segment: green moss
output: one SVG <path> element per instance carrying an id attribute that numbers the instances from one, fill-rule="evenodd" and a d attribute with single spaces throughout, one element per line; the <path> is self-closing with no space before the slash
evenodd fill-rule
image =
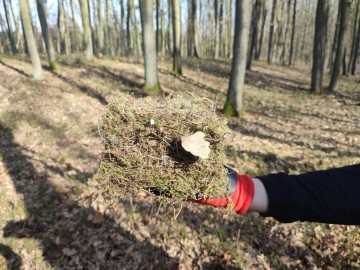
<path id="1" fill-rule="evenodd" d="M 185 97 L 168 97 L 160 102 L 150 97 L 142 99 L 136 99 L 125 95 L 116 101 L 110 104 L 108 112 L 104 117 L 101 132 L 104 145 L 100 166 L 94 179 L 101 189 L 114 198 L 128 194 L 134 194 L 142 190 L 147 191 L 155 189 L 162 194 L 180 200 L 191 198 L 224 196 L 228 183 L 223 165 L 225 161 L 224 148 L 223 144 L 225 135 L 227 131 L 227 121 L 216 114 L 215 106 L 213 102 L 207 99 L 191 96 Z M 184 150 L 181 145 L 181 137 L 192 134 L 197 131 L 203 131 L 206 135 L 205 139 L 210 143 L 211 152 L 209 158 L 201 159 Z"/>
<path id="2" fill-rule="evenodd" d="M 154 86 L 150 87 L 146 85 L 143 87 L 143 91 L 147 93 L 159 94 L 163 93 L 163 92 L 159 83 L 155 84 Z"/>
<path id="3" fill-rule="evenodd" d="M 184 75 L 182 73 L 182 70 L 174 67 L 173 70 L 173 72 L 176 77 Z"/>
<path id="4" fill-rule="evenodd" d="M 59 65 L 57 61 L 58 60 L 55 60 L 51 62 L 50 65 L 50 69 L 53 71 L 57 71 L 59 69 Z"/>
<path id="5" fill-rule="evenodd" d="M 244 110 L 240 110 L 240 112 L 237 112 L 232 105 L 230 101 L 227 100 L 225 103 L 223 110 L 224 115 L 227 117 L 236 117 L 240 118 L 245 116 L 245 112 Z"/>

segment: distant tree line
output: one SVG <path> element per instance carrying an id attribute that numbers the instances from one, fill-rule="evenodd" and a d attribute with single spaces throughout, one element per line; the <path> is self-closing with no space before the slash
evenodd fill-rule
<path id="1" fill-rule="evenodd" d="M 38 50 L 47 56 L 50 68 L 55 71 L 58 67 L 57 55 L 67 55 L 75 53 L 83 53 L 90 62 L 94 57 L 113 56 L 144 57 L 146 83 L 143 90 L 161 92 L 157 74 L 157 57 L 169 55 L 173 57 L 173 71 L 176 76 L 181 76 L 183 72 L 181 61 L 183 57 L 212 58 L 232 58 L 232 64 L 228 95 L 224 110 L 227 115 L 241 116 L 243 86 L 246 69 L 251 70 L 253 60 L 266 60 L 269 64 L 276 63 L 284 65 L 312 65 L 311 93 L 321 93 L 326 89 L 331 92 L 337 90 L 337 82 L 340 75 L 355 75 L 360 43 L 360 0 L 241 0 L 67 0 L 52 1 L 52 14 L 56 14 L 56 20 L 50 18 L 47 0 L 2 0 L 2 8 L 0 14 L 0 53 L 16 54 L 21 53 L 29 54 L 33 65 L 33 76 L 38 79 L 43 78 Z M 323 74 L 326 69 L 331 73 L 330 86 L 323 88 Z M 57 4 L 55 13 L 53 3 Z"/>

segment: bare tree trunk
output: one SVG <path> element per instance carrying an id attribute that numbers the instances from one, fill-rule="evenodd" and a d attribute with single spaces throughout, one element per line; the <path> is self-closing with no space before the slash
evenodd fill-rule
<path id="1" fill-rule="evenodd" d="M 124 55 L 126 52 L 126 44 L 125 33 L 123 29 L 125 21 L 125 12 L 124 1 L 122 0 L 120 0 L 120 9 L 121 15 L 120 24 L 121 24 L 120 28 L 121 34 L 120 33 L 121 39 L 121 45 L 122 43 L 121 50 Z"/>
<path id="2" fill-rule="evenodd" d="M 156 32 L 156 50 L 158 54 L 160 51 L 160 0 L 156 0 Z"/>
<path id="3" fill-rule="evenodd" d="M 336 91 L 337 88 L 337 84 L 340 73 L 340 68 L 345 46 L 345 36 L 347 25 L 348 15 L 351 4 L 351 0 L 341 0 L 340 4 L 341 3 L 339 12 L 341 13 L 340 16 L 339 35 L 338 35 L 336 52 L 331 77 L 329 88 L 329 91 L 332 92 Z"/>
<path id="4" fill-rule="evenodd" d="M 318 94 L 322 92 L 323 75 L 325 58 L 326 48 L 327 33 L 329 13 L 329 0 L 318 0 L 316 12 L 315 33 L 314 37 L 313 54 L 312 76 L 311 79 L 311 87 L 310 92 L 313 93 Z"/>
<path id="5" fill-rule="evenodd" d="M 24 31 L 25 36 L 27 45 L 29 50 L 31 60 L 33 69 L 33 78 L 39 80 L 43 78 L 43 74 L 41 64 L 33 32 L 32 25 L 30 18 L 30 15 L 28 7 L 27 2 L 26 0 L 19 0 L 20 6 L 20 10 L 23 23 Z"/>
<path id="6" fill-rule="evenodd" d="M 89 11 L 88 0 L 79 0 L 83 26 L 84 32 L 85 53 L 86 60 L 91 61 L 93 60 L 93 46 L 91 30 L 89 14 Z"/>
<path id="7" fill-rule="evenodd" d="M 173 55 L 173 71 L 176 76 L 181 75 L 182 75 L 181 54 L 181 11 L 180 0 L 172 0 L 173 22 L 173 38 L 174 42 Z"/>
<path id="8" fill-rule="evenodd" d="M 296 27 L 296 10 L 297 0 L 294 0 L 293 7 L 292 27 L 291 36 L 290 46 L 289 59 L 289 65 L 292 65 L 293 63 L 293 62 L 294 46 L 295 33 Z"/>
<path id="9" fill-rule="evenodd" d="M 132 55 L 133 53 L 133 45 L 131 31 L 131 20 L 133 5 L 133 0 L 127 0 L 127 19 L 126 23 L 127 41 L 127 53 L 128 55 Z"/>
<path id="10" fill-rule="evenodd" d="M 242 107 L 242 103 L 244 88 L 245 76 L 245 72 L 248 42 L 251 19 L 251 11 L 252 5 L 251 1 L 236 0 L 235 30 L 234 44 L 233 49 L 233 58 L 232 63 L 231 74 L 227 96 L 227 98 L 224 107 L 224 114 L 229 117 L 232 116 L 240 117 L 243 113 Z"/>
<path id="11" fill-rule="evenodd" d="M 61 53 L 68 55 L 69 53 L 68 43 L 67 38 L 67 33 L 64 10 L 63 4 L 63 0 L 58 0 L 58 28 L 60 40 L 60 49 Z"/>
<path id="12" fill-rule="evenodd" d="M 286 62 L 290 61 L 287 59 L 288 55 L 287 51 L 289 46 L 288 45 L 288 35 L 290 26 L 291 16 L 291 0 L 288 0 L 287 3 L 287 18 L 285 26 L 285 34 L 282 49 L 282 53 L 280 59 L 282 65 L 285 65 L 285 61 Z"/>
<path id="13" fill-rule="evenodd" d="M 15 14 L 13 6 L 13 1 L 10 1 L 10 5 L 12 16 L 14 20 L 15 24 L 15 43 L 18 50 L 18 52 L 20 48 L 23 47 L 23 40 L 22 40 L 20 31 L 19 22 L 20 12 L 18 12 L 18 16 L 15 16 Z"/>
<path id="14" fill-rule="evenodd" d="M 342 75 L 345 76 L 346 76 L 348 71 L 347 70 L 346 56 L 347 52 L 347 47 L 345 46 L 344 48 L 342 62 Z"/>
<path id="15" fill-rule="evenodd" d="M 12 54 L 16 55 L 18 51 L 17 48 L 13 34 L 12 24 L 11 21 L 9 12 L 8 7 L 6 2 L 8 1 L 4 0 L 3 1 L 3 2 L 5 13 L 7 24 L 7 34 L 10 41 L 11 48 Z"/>
<path id="16" fill-rule="evenodd" d="M 360 41 L 360 17 L 359 15 L 358 24 L 358 28 L 356 40 L 355 42 L 354 55 L 353 60 L 352 58 L 351 73 L 353 75 L 355 75 L 356 71 L 356 67 L 357 59 L 359 51 Z"/>
<path id="17" fill-rule="evenodd" d="M 199 57 L 197 49 L 195 39 L 196 41 L 196 13 L 197 9 L 196 0 L 189 0 L 188 3 L 188 22 L 187 43 L 187 47 L 188 57 Z"/>
<path id="18" fill-rule="evenodd" d="M 104 42 L 104 30 L 103 17 L 102 6 L 102 2 L 101 0 L 97 0 L 97 46 L 99 50 L 101 53 L 105 53 L 104 48 L 105 47 Z M 105 48 L 106 51 L 109 48 Z"/>
<path id="19" fill-rule="evenodd" d="M 143 47 L 144 54 L 145 72 L 145 82 L 144 91 L 148 92 L 157 93 L 162 93 L 160 85 L 158 81 L 157 63 L 156 50 L 156 45 L 155 34 L 153 24 L 152 1 L 144 0 L 139 0 L 140 4 L 141 21 L 142 25 Z"/>
<path id="20" fill-rule="evenodd" d="M 110 23 L 110 16 L 111 12 L 110 5 L 110 0 L 106 0 L 106 13 L 105 17 L 106 19 L 106 23 L 107 35 L 108 51 L 107 53 L 112 57 L 116 56 L 115 55 L 115 50 L 114 46 L 113 41 L 112 29 Z"/>
<path id="21" fill-rule="evenodd" d="M 353 28 L 352 42 L 350 54 L 348 68 L 349 72 L 351 72 L 351 69 L 354 57 L 354 52 L 356 44 L 357 36 L 357 23 L 359 15 L 360 1 L 357 1 L 356 14 L 355 12 Z"/>
<path id="22" fill-rule="evenodd" d="M 73 43 L 72 41 L 73 46 L 73 50 L 76 52 L 79 52 L 79 45 L 81 42 L 79 38 L 79 29 L 77 24 L 75 20 L 74 5 L 73 0 L 70 0 L 70 4 L 72 20 L 72 35 Z"/>
<path id="23" fill-rule="evenodd" d="M 214 57 L 215 59 L 219 58 L 220 40 L 220 24 L 219 7 L 219 1 L 221 0 L 214 0 L 214 7 L 215 31 L 215 46 Z"/>
<path id="24" fill-rule="evenodd" d="M 165 55 L 166 43 L 165 25 L 165 13 L 163 8 L 162 7 L 160 12 L 161 20 L 161 47 L 160 51 L 162 55 Z"/>
<path id="25" fill-rule="evenodd" d="M 277 2 L 277 0 L 273 0 L 273 4 L 271 16 L 270 29 L 269 37 L 268 54 L 267 58 L 268 64 L 270 64 L 272 63 L 273 47 L 273 41 L 275 25 L 275 13 Z"/>
<path id="26" fill-rule="evenodd" d="M 54 48 L 52 36 L 48 26 L 46 12 L 44 4 L 44 0 L 38 0 L 36 1 L 37 5 L 37 8 L 43 36 L 46 48 L 48 59 L 49 65 L 51 70 L 57 70 L 58 66 L 56 59 L 56 54 Z"/>
<path id="27" fill-rule="evenodd" d="M 332 73 L 333 66 L 335 55 L 336 49 L 339 33 L 339 29 L 341 14 L 340 10 L 341 8 L 341 1 L 343 0 L 340 0 L 339 3 L 337 18 L 335 31 L 334 34 L 332 46 L 330 58 L 329 62 L 330 74 Z"/>
<path id="28" fill-rule="evenodd" d="M 251 70 L 252 60 L 253 59 L 254 51 L 257 46 L 258 29 L 258 25 L 260 17 L 261 1 L 262 0 L 256 0 L 253 7 L 252 16 L 251 42 L 248 55 L 246 69 Z"/>
<path id="29" fill-rule="evenodd" d="M 172 22 L 173 14 L 172 5 L 172 0 L 168 0 L 168 50 L 169 54 L 172 54 L 173 52 L 173 29 Z"/>
<path id="30" fill-rule="evenodd" d="M 263 41 L 264 34 L 265 28 L 266 18 L 267 14 L 267 10 L 265 4 L 265 0 L 262 0 L 261 3 L 261 12 L 260 12 L 262 16 L 261 19 L 261 29 L 259 41 L 258 46 L 256 49 L 255 58 L 257 60 L 259 60 L 261 56 Z"/>
<path id="31" fill-rule="evenodd" d="M 232 6 L 233 0 L 228 0 L 230 1 L 229 5 L 228 16 L 228 57 L 231 58 L 232 56 L 232 46 L 233 42 L 232 37 Z"/>

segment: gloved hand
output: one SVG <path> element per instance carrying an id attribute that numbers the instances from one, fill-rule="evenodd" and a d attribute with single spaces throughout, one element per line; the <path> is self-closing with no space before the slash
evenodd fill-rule
<path id="1" fill-rule="evenodd" d="M 227 176 L 230 182 L 230 195 L 226 197 L 209 199 L 191 200 L 194 202 L 202 204 L 210 205 L 216 207 L 227 207 L 229 203 L 232 203 L 234 211 L 239 214 L 244 214 L 249 208 L 253 199 L 254 195 L 254 184 L 252 179 L 247 175 L 241 175 L 237 173 L 237 172 L 226 166 L 225 166 L 228 171 Z"/>

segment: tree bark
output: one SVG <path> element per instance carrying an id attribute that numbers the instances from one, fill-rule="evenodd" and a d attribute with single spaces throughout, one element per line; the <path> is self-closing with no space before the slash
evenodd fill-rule
<path id="1" fill-rule="evenodd" d="M 339 3 L 338 12 L 337 17 L 335 30 L 333 40 L 332 46 L 330 54 L 329 66 L 330 70 L 330 75 L 332 72 L 334 61 L 334 57 L 335 55 L 338 38 L 339 33 L 339 29 L 341 14 L 341 12 L 340 12 L 342 0 L 340 0 Z"/>
<path id="2" fill-rule="evenodd" d="M 268 54 L 267 58 L 268 64 L 270 64 L 272 63 L 273 47 L 273 41 L 275 25 L 275 14 L 277 2 L 277 0 L 273 0 L 273 3 L 271 17 L 270 28 L 269 37 Z"/>
<path id="3" fill-rule="evenodd" d="M 93 60 L 93 46 L 91 28 L 90 24 L 89 11 L 88 0 L 79 0 L 81 13 L 83 26 L 84 32 L 84 40 L 85 54 L 86 60 L 91 61 Z"/>
<path id="4" fill-rule="evenodd" d="M 235 30 L 233 53 L 230 82 L 226 101 L 224 107 L 224 114 L 229 117 L 232 116 L 240 117 L 243 113 L 242 106 L 242 99 L 244 90 L 245 74 L 246 60 L 250 26 L 251 16 L 251 11 L 252 5 L 251 1 L 236 0 Z"/>
<path id="5" fill-rule="evenodd" d="M 168 39 L 168 50 L 169 54 L 172 54 L 173 52 L 173 28 L 172 21 L 173 17 L 172 12 L 173 14 L 172 7 L 172 0 L 168 0 Z"/>
<path id="6" fill-rule="evenodd" d="M 252 62 L 253 57 L 255 49 L 256 49 L 258 40 L 257 41 L 258 35 L 258 25 L 260 17 L 261 1 L 262 0 L 256 0 L 253 7 L 252 16 L 251 42 L 248 55 L 246 68 L 247 70 L 251 70 Z"/>
<path id="7" fill-rule="evenodd" d="M 110 16 L 111 12 L 110 5 L 110 0 L 106 0 L 106 7 L 105 22 L 105 26 L 107 34 L 106 38 L 107 48 L 107 54 L 114 58 L 115 55 L 115 50 L 114 45 L 112 32 L 112 28 L 110 24 Z"/>
<path id="8" fill-rule="evenodd" d="M 31 22 L 30 15 L 27 2 L 26 0 L 19 0 L 21 16 L 23 23 L 23 30 L 25 35 L 26 41 L 28 48 L 32 64 L 33 72 L 33 78 L 39 80 L 43 78 L 43 74 L 42 70 L 41 63 L 37 49 Z"/>
<path id="9" fill-rule="evenodd" d="M 329 88 L 329 92 L 333 92 L 337 90 L 337 86 L 338 80 L 340 73 L 341 63 L 343 56 L 345 45 L 345 34 L 346 32 L 349 9 L 351 5 L 351 0 L 340 0 L 341 2 L 339 13 L 340 11 L 340 18 L 339 33 L 338 35 L 336 52 L 331 77 Z"/>
<path id="10" fill-rule="evenodd" d="M 215 22 L 215 46 L 214 50 L 215 50 L 214 54 L 214 58 L 216 59 L 219 58 L 220 42 L 220 24 L 219 7 L 219 1 L 221 0 L 214 0 L 214 16 Z"/>
<path id="11" fill-rule="evenodd" d="M 176 76 L 181 75 L 182 75 L 181 54 L 181 11 L 180 0 L 172 0 L 172 4 L 173 18 L 172 23 L 173 21 L 173 38 L 174 42 L 173 53 L 173 71 Z"/>
<path id="12" fill-rule="evenodd" d="M 102 2 L 101 0 L 97 0 L 97 46 L 99 50 L 101 53 L 105 53 L 105 49 L 106 50 L 109 48 L 103 48 L 105 47 L 104 40 L 104 30 L 103 17 L 102 6 Z"/>
<path id="13" fill-rule="evenodd" d="M 295 32 L 296 28 L 296 10 L 297 0 L 294 0 L 293 7 L 292 27 L 291 34 L 290 48 L 289 55 L 289 65 L 292 65 L 293 63 L 294 47 Z"/>
<path id="14" fill-rule="evenodd" d="M 261 16 L 262 14 L 261 23 L 261 30 L 258 45 L 257 49 L 256 47 L 255 59 L 258 60 L 260 59 L 262 51 L 263 40 L 265 28 L 266 18 L 267 14 L 267 10 L 265 4 L 265 0 L 262 0 L 261 3 Z"/>
<path id="15" fill-rule="evenodd" d="M 160 3 L 161 5 L 160 0 L 156 0 L 156 32 L 156 50 L 158 54 L 160 51 Z"/>
<path id="16" fill-rule="evenodd" d="M 313 54 L 312 76 L 311 79 L 311 86 L 310 93 L 320 94 L 322 91 L 323 75 L 325 58 L 326 48 L 327 33 L 329 13 L 329 0 L 318 0 L 316 12 L 315 33 L 314 37 Z"/>
<path id="17" fill-rule="evenodd" d="M 199 57 L 196 44 L 196 15 L 197 7 L 196 0 L 189 0 L 188 3 L 188 22 L 187 43 L 187 53 L 188 57 Z"/>
<path id="18" fill-rule="evenodd" d="M 141 21 L 142 25 L 143 46 L 145 69 L 145 82 L 144 91 L 148 92 L 157 93 L 162 93 L 158 79 L 157 65 L 156 48 L 156 41 L 153 23 L 152 5 L 152 1 L 146 0 L 139 0 L 140 4 Z"/>
<path id="19" fill-rule="evenodd" d="M 358 28 L 356 40 L 355 42 L 354 55 L 353 60 L 352 58 L 351 73 L 353 75 L 355 75 L 356 71 L 357 57 L 358 57 L 360 42 L 360 17 L 359 15 L 358 24 Z"/>
<path id="20" fill-rule="evenodd" d="M 354 18 L 353 32 L 352 37 L 352 43 L 351 48 L 349 61 L 348 68 L 349 72 L 351 72 L 354 56 L 354 52 L 356 44 L 357 36 L 357 24 L 359 15 L 360 1 L 358 1 L 357 4 L 356 12 Z"/>
<path id="21" fill-rule="evenodd" d="M 8 8 L 6 0 L 3 0 L 4 9 L 5 11 L 5 15 L 7 23 L 7 34 L 10 41 L 11 48 L 12 54 L 16 55 L 18 51 L 17 48 L 13 34 L 13 32 L 12 25 Z"/>
<path id="22" fill-rule="evenodd" d="M 77 24 L 75 20 L 74 5 L 73 0 L 70 0 L 70 4 L 72 20 L 72 35 L 73 43 L 72 41 L 73 46 L 73 50 L 76 52 L 79 52 L 79 45 L 81 42 L 79 38 L 79 29 Z"/>
<path id="23" fill-rule="evenodd" d="M 127 54 L 129 55 L 133 54 L 133 45 L 131 31 L 131 20 L 133 5 L 133 0 L 127 0 L 127 15 L 126 26 L 126 30 L 127 36 L 126 34 L 127 46 Z"/>
<path id="24" fill-rule="evenodd" d="M 53 42 L 52 36 L 48 26 L 46 12 L 44 2 L 44 0 L 38 0 L 36 1 L 37 5 L 38 14 L 41 26 L 43 38 L 45 43 L 46 50 L 50 69 L 54 71 L 57 70 L 58 66 L 56 59 L 56 55 L 54 47 Z"/>

